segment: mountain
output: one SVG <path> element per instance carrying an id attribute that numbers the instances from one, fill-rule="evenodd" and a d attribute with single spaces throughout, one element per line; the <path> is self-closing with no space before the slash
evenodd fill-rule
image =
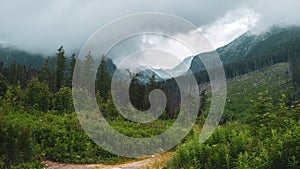
<path id="1" fill-rule="evenodd" d="M 199 81 L 204 82 L 208 77 L 205 73 L 205 68 L 200 58 L 205 56 L 214 54 L 213 52 L 217 52 L 223 64 L 225 70 L 226 76 L 230 78 L 233 77 L 250 72 L 282 62 L 286 62 L 289 60 L 289 56 L 297 54 L 297 48 L 299 48 L 300 40 L 300 27 L 294 26 L 289 27 L 274 27 L 267 31 L 259 34 L 248 32 L 239 37 L 228 44 L 212 52 L 203 53 L 196 56 L 192 56 L 185 59 L 175 67 L 171 69 L 140 68 L 140 75 L 139 80 L 144 83 L 147 83 L 150 77 L 154 75 L 158 81 L 161 81 L 181 76 L 188 75 L 187 71 L 190 70 L 195 75 L 197 79 L 205 79 Z"/>
<path id="2" fill-rule="evenodd" d="M 248 32 L 244 34 L 228 44 L 216 50 L 224 66 L 227 77 L 234 77 L 238 75 L 257 70 L 258 69 L 276 64 L 282 62 L 287 62 L 290 56 L 296 55 L 300 42 L 300 27 L 294 26 L 288 27 L 274 27 L 267 31 L 259 34 L 255 34 Z M 202 74 L 206 69 L 199 58 L 213 53 L 209 52 L 207 53 L 203 53 L 196 56 L 192 56 L 185 59 L 175 67 L 171 69 L 140 68 L 139 72 L 140 76 L 138 78 L 143 83 L 147 83 L 152 75 L 154 75 L 157 81 L 162 81 L 176 77 L 186 75 L 188 70 L 190 70 L 195 74 Z M 45 58 L 40 55 L 30 53 L 4 44 L 0 44 L 0 60 L 3 64 L 3 66 L 8 66 L 14 63 L 24 65 L 28 67 L 39 68 L 44 64 Z M 111 59 L 107 58 L 105 61 L 106 66 L 111 75 L 112 75 L 117 68 Z M 53 56 L 49 59 L 52 66 L 56 63 Z M 117 78 L 122 78 L 127 72 L 124 70 L 125 74 Z"/>
<path id="3" fill-rule="evenodd" d="M 157 82 L 158 81 L 163 81 L 164 79 L 154 71 L 151 69 L 144 67 L 140 67 L 139 70 L 135 70 L 130 73 L 137 74 L 139 75 L 137 76 L 136 76 L 140 83 L 144 84 L 148 83 L 150 78 L 154 75 Z M 119 69 L 121 70 L 117 72 L 119 73 L 114 74 L 117 68 L 115 64 L 113 62 L 111 58 L 106 58 L 105 61 L 105 65 L 111 76 L 115 75 L 117 80 L 121 80 L 127 78 L 129 78 L 129 74 L 127 70 L 123 69 L 125 70 Z"/>
<path id="4" fill-rule="evenodd" d="M 162 81 L 165 79 L 163 78 L 155 72 L 150 69 L 145 69 L 147 70 L 143 70 L 139 72 L 140 77 L 139 75 L 137 78 L 140 82 L 144 84 L 149 83 L 150 78 L 154 75 L 156 81 Z"/>
<path id="5" fill-rule="evenodd" d="M 175 67 L 171 69 L 150 69 L 154 72 L 160 77 L 164 79 L 169 79 L 173 77 L 177 77 L 183 74 L 187 71 L 188 71 L 188 70 L 193 58 L 195 57 L 191 56 L 187 58 L 186 58 L 179 64 Z"/>
<path id="6" fill-rule="evenodd" d="M 230 74 L 229 71 L 237 71 L 236 74 L 241 74 L 257 70 L 258 69 L 276 64 L 276 63 L 285 62 L 289 61 L 289 56 L 292 55 L 297 54 L 296 50 L 299 48 L 300 40 L 300 27 L 293 26 L 284 28 L 280 27 L 272 27 L 269 31 L 259 34 L 253 34 L 248 32 L 236 39 L 227 45 L 216 50 L 226 70 L 227 67 L 227 74 Z M 199 58 L 211 53 L 204 53 L 197 55 L 200 57 L 194 57 L 192 61 L 190 66 L 190 70 L 194 73 L 199 73 L 205 71 L 205 68 Z"/>
<path id="7" fill-rule="evenodd" d="M 225 64 L 235 63 L 243 60 L 246 59 L 247 55 L 255 43 L 256 35 L 252 34 L 249 32 L 247 32 L 233 41 L 223 47 L 218 48 L 216 51 L 220 58 L 220 59 L 224 65 Z M 189 70 L 190 69 L 193 73 L 198 73 L 205 70 L 205 68 L 200 58 L 201 58 L 213 53 L 211 52 L 206 52 L 208 53 L 203 53 L 196 56 L 192 59 Z"/>
<path id="8" fill-rule="evenodd" d="M 112 76 L 116 69 L 116 67 L 112 60 L 113 59 L 107 58 L 104 60 L 105 64 L 105 65 L 107 69 L 111 76 Z"/>
<path id="9" fill-rule="evenodd" d="M 8 45 L 2 44 L 0 44 L 0 62 L 4 63 L 3 64 L 3 66 L 8 66 L 14 63 L 19 64 L 25 65 L 27 67 L 38 68 L 44 64 L 45 58 L 40 55 L 30 53 L 16 48 Z"/>

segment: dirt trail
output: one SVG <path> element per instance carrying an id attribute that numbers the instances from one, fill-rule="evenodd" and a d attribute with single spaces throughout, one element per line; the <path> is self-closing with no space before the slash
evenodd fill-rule
<path id="1" fill-rule="evenodd" d="M 122 164 L 113 165 L 95 164 L 72 164 L 58 163 L 49 161 L 45 161 L 45 165 L 47 169 L 160 169 L 165 166 L 167 162 L 171 159 L 173 153 L 172 152 L 168 152 L 163 154 L 153 156 L 153 157 L 146 158 L 139 160 Z"/>

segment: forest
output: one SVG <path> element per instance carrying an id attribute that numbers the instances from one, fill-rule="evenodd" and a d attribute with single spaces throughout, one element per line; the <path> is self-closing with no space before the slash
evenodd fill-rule
<path id="1" fill-rule="evenodd" d="M 299 89 L 300 85 L 300 29 L 293 27 L 286 30 L 277 32 L 267 40 L 260 43 L 243 59 L 230 62 L 223 65 L 228 79 L 228 94 L 224 113 L 220 125 L 209 140 L 203 144 L 198 144 L 198 136 L 207 115 L 210 102 L 210 90 L 207 84 L 209 80 L 206 71 L 193 71 L 193 67 L 198 61 L 194 59 L 190 69 L 198 80 L 202 104 L 199 110 L 197 122 L 186 138 L 176 147 L 170 150 L 175 153 L 165 168 L 175 169 L 188 168 L 279 168 L 300 168 L 300 113 Z M 26 55 L 28 62 L 11 59 L 9 63 L 1 62 L 0 69 L 0 168 L 44 168 L 43 161 L 48 160 L 59 162 L 84 164 L 99 163 L 114 164 L 130 160 L 130 159 L 112 154 L 102 149 L 87 136 L 81 126 L 74 111 L 72 96 L 72 80 L 77 54 L 67 55 L 62 45 L 53 57 L 36 59 L 40 56 L 32 56 L 22 53 L 16 55 Z M 98 70 L 95 83 L 95 92 L 99 108 L 111 126 L 118 131 L 128 136 L 139 138 L 151 137 L 160 133 L 172 125 L 178 114 L 180 107 L 180 92 L 175 80 L 170 78 L 159 82 L 153 74 L 148 83 L 143 83 L 138 80 L 142 74 L 134 74 L 130 86 L 130 100 L 136 110 L 146 110 L 150 107 L 148 96 L 152 90 L 157 89 L 164 91 L 167 97 L 167 107 L 159 119 L 148 124 L 142 124 L 131 122 L 120 115 L 116 109 L 112 100 L 110 88 L 113 70 L 110 61 L 102 57 Z M 93 60 L 93 55 L 87 55 L 83 64 L 90 64 Z M 30 64 L 32 59 L 39 62 Z M 222 59 L 222 51 L 219 51 Z M 257 46 L 263 48 L 258 50 Z"/>

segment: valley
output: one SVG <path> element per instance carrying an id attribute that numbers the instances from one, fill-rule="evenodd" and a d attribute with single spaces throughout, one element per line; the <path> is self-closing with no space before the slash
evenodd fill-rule
<path id="1" fill-rule="evenodd" d="M 195 124 L 190 132 L 180 143 L 169 151 L 163 154 L 140 159 L 128 158 L 116 155 L 100 147 L 85 133 L 74 109 L 72 97 L 72 81 L 76 59 L 76 53 L 68 57 L 62 45 L 57 51 L 56 56 L 44 58 L 14 49 L 0 48 L 0 120 L 0 168 L 127 168 L 148 169 L 216 168 L 260 168 L 265 169 L 300 168 L 300 147 L 299 143 L 300 129 L 299 69 L 300 61 L 300 27 L 288 27 L 284 28 L 274 27 L 267 32 L 257 35 L 247 33 L 238 38 L 227 45 L 216 50 L 222 60 L 227 79 L 227 92 L 226 105 L 219 125 L 211 137 L 203 144 L 199 144 L 199 135 L 209 111 L 211 94 L 208 75 L 204 68 L 200 58 L 210 53 L 201 54 L 186 59 L 180 64 L 187 64 L 189 69 L 196 78 L 201 92 L 201 104 Z M 123 74 L 130 74 L 132 78 L 129 88 L 129 94 L 132 105 L 128 105 L 125 109 L 133 112 L 147 110 L 150 106 L 148 95 L 153 89 L 161 89 L 166 94 L 167 102 L 165 109 L 158 119 L 149 123 L 138 123 L 130 121 L 120 114 L 116 108 L 112 97 L 111 84 L 111 78 L 117 67 L 110 58 L 103 58 L 100 62 L 96 78 L 94 95 L 99 109 L 110 126 L 118 132 L 129 137 L 138 138 L 148 138 L 161 134 L 174 123 L 180 110 L 180 90 L 173 78 L 168 78 L 162 73 L 163 69 L 157 70 L 144 70 L 135 74 L 126 70 Z M 191 75 L 183 71 L 180 65 L 172 70 L 178 72 L 178 78 L 184 78 Z M 81 64 L 87 67 L 95 61 L 90 53 Z M 93 124 L 97 119 L 88 112 L 83 112 L 85 117 L 91 118 L 90 125 L 97 128 Z M 110 140 L 122 147 L 130 147 L 121 140 Z M 84 98 L 82 104 L 88 104 L 92 101 Z M 135 154 L 134 148 L 139 147 L 143 144 L 136 144 L 131 148 Z M 19 59 L 22 55 L 26 55 L 26 60 Z M 123 85 L 121 76 L 119 86 Z"/>

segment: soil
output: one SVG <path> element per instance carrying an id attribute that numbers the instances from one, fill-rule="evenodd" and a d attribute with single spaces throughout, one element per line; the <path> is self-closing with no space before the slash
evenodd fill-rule
<path id="1" fill-rule="evenodd" d="M 168 153 L 161 154 L 146 158 L 141 159 L 137 159 L 134 161 L 129 162 L 122 164 L 111 165 L 99 164 L 70 164 L 47 161 L 44 162 L 45 166 L 45 169 L 160 169 L 164 167 L 171 158 L 172 156 L 172 152 L 166 152 Z"/>

